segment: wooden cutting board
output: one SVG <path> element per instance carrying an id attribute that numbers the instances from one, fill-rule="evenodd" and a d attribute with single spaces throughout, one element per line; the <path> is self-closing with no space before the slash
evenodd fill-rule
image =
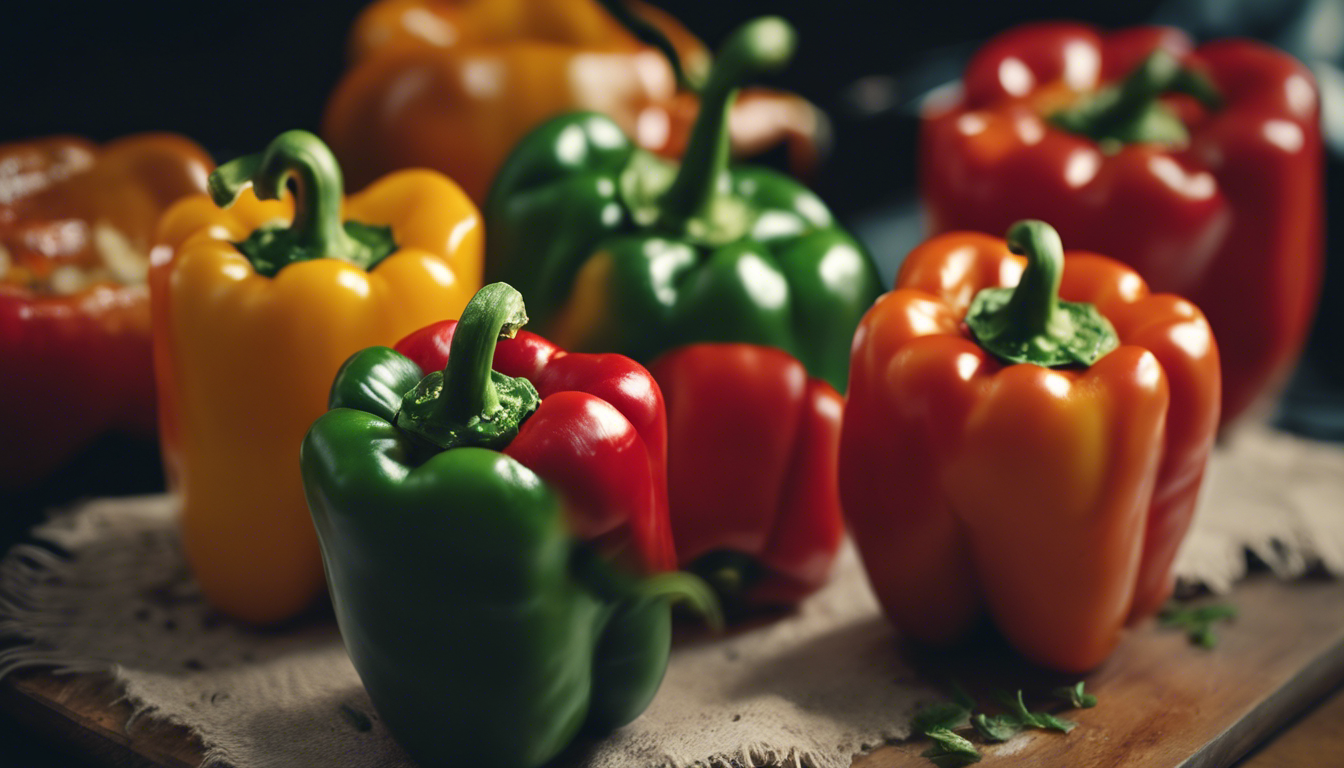
<path id="1" fill-rule="evenodd" d="M 1148 622 L 1132 630 L 1108 663 L 1085 678 L 1087 689 L 1101 699 L 1095 708 L 1062 713 L 1079 724 L 1069 735 L 1031 731 L 1001 745 L 983 744 L 973 737 L 984 756 L 981 765 L 1008 768 L 1031 766 L 1142 766 L 1196 768 L 1228 766 L 1301 711 L 1311 706 L 1344 681 L 1344 581 L 1308 580 L 1287 584 L 1264 575 L 1244 582 L 1225 601 L 1239 608 L 1237 620 L 1218 626 L 1219 645 L 1211 651 L 1190 644 L 1183 633 Z M 106 679 L 87 675 L 58 676 L 29 670 L 0 683 L 0 707 L 22 722 L 37 737 L 61 742 L 100 765 L 194 768 L 201 763 L 202 746 L 179 727 L 121 728 L 130 710 Z M 981 702 L 991 702 L 994 689 L 1026 690 L 1029 706 L 1049 708 L 1045 694 L 1066 680 L 1027 667 L 993 642 L 952 652 L 935 654 L 908 648 L 899 649 L 935 685 L 956 680 Z M 854 768 L 900 768 L 933 765 L 918 754 L 929 746 L 925 739 L 882 747 L 855 760 Z"/>

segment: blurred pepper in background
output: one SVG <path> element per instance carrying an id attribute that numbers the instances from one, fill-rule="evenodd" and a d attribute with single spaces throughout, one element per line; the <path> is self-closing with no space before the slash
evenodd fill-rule
<path id="1" fill-rule="evenodd" d="M 213 162 L 201 147 L 179 135 L 139 133 L 100 146 L 76 137 L 55 137 L 0 146 L 0 361 L 0 454 L 0 489 L 36 484 L 102 433 L 115 429 L 147 437 L 154 433 L 156 421 L 147 276 L 155 228 L 162 212 L 183 196 L 203 193 Z"/>
<path id="2" fill-rule="evenodd" d="M 1017 219 L 1032 217 L 1052 221 L 1072 247 L 1108 252 L 1132 266 L 1157 290 L 1187 297 L 1205 312 L 1223 349 L 1223 424 L 1229 422 L 1285 383 L 1306 338 L 1319 296 L 1323 241 L 1323 169 L 1317 93 L 1310 70 L 1287 55 L 1246 39 L 1210 42 L 1192 51 L 1189 39 L 1175 28 L 1141 27 L 1104 35 L 1089 26 L 1043 22 L 1011 30 L 985 44 L 967 66 L 959 99 L 928 105 L 921 137 L 921 192 L 933 233 L 966 229 L 997 233 Z"/>
<path id="3" fill-rule="evenodd" d="M 780 69 L 790 60 L 796 40 L 792 27 L 779 17 L 765 17 L 745 24 L 724 43 L 701 97 L 703 106 L 681 165 L 640 150 L 609 117 L 579 112 L 553 119 L 521 141 L 499 173 L 486 204 L 488 276 L 515 285 L 527 298 L 537 327 L 567 348 L 583 351 L 615 351 L 645 362 L 680 344 L 704 341 L 734 341 L 778 347 L 800 359 L 810 372 L 843 391 L 849 339 L 859 318 L 881 289 L 866 250 L 837 223 L 824 203 L 799 182 L 759 166 L 729 166 L 727 121 L 734 95 L 743 82 L 760 73 Z"/>
<path id="4" fill-rule="evenodd" d="M 1126 623 L 1154 613 L 1172 592 L 1171 565 L 1189 525 L 1217 426 L 1219 409 L 1219 350 L 1200 310 L 1170 294 L 1150 294 L 1142 278 L 1118 261 L 1082 252 L 1065 253 L 1056 231 L 1038 220 L 1015 223 L 1004 240 L 977 233 L 950 233 L 931 239 L 908 255 L 893 291 L 880 298 L 861 324 L 854 340 L 851 382 L 842 429 L 839 472 L 843 508 L 872 585 L 888 616 L 902 633 L 925 643 L 947 643 L 963 637 L 986 612 L 1011 644 L 1034 663 L 1073 673 L 1096 667 L 1114 648 Z"/>
<path id="5" fill-rule="evenodd" d="M 641 2 L 578 0 L 380 0 L 363 11 L 353 27 L 349 44 L 350 68 L 329 99 L 322 131 L 341 161 L 354 189 L 386 172 L 405 167 L 430 167 L 451 175 L 478 203 L 483 202 L 493 176 L 514 145 L 541 122 L 562 113 L 588 109 L 608 115 L 643 148 L 669 156 L 680 156 L 696 111 L 696 87 L 710 63 L 703 45 L 669 14 Z M 730 122 L 734 152 L 755 154 L 786 141 L 795 173 L 812 171 L 826 130 L 825 116 L 797 95 L 761 89 L 745 92 L 735 105 Z"/>
<path id="6" fill-rule="evenodd" d="M 159 384 L 160 432 L 169 485 L 182 495 L 182 541 L 186 558 L 209 603 L 226 614 L 255 623 L 276 622 L 302 611 L 323 589 L 322 565 L 300 478 L 297 449 L 310 424 L 325 411 L 331 381 L 342 363 L 359 348 L 390 343 L 430 321 L 459 313 L 481 281 L 482 228 L 476 207 L 454 183 L 436 172 L 421 170 L 391 174 L 359 194 L 343 199 L 340 169 L 326 147 L 313 135 L 293 130 L 277 137 L 264 153 L 233 160 L 211 175 L 211 196 L 187 199 L 171 209 L 162 221 L 151 274 L 155 366 Z M 280 200 L 291 177 L 296 185 L 295 202 Z"/>

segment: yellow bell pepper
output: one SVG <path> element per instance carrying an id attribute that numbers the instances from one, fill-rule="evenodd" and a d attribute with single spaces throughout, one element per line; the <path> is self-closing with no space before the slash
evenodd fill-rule
<path id="1" fill-rule="evenodd" d="M 352 198 L 342 199 L 340 169 L 328 149 L 313 135 L 292 130 L 273 141 L 265 153 L 234 160 L 210 176 L 212 200 L 202 195 L 179 203 L 161 220 L 150 279 L 163 452 L 170 486 L 181 495 L 182 540 L 187 560 L 208 601 L 219 611 L 259 625 L 287 619 L 305 609 L 324 587 L 322 561 L 302 489 L 297 452 L 306 430 L 327 408 L 328 390 L 339 367 L 355 350 L 389 344 L 431 322 L 458 315 L 481 283 L 483 243 L 480 213 L 455 183 L 434 171 L 414 170 L 390 174 Z M 292 178 L 297 202 L 279 199 Z"/>

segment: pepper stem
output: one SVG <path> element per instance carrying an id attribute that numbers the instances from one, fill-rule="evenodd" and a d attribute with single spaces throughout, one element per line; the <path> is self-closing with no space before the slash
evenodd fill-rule
<path id="1" fill-rule="evenodd" d="M 523 422 L 539 405 L 540 399 L 533 385 L 526 379 L 506 377 L 492 369 L 496 343 L 501 338 L 512 338 L 527 321 L 524 304 L 520 293 L 503 282 L 488 285 L 479 290 L 465 308 L 454 332 L 445 369 L 429 373 L 404 397 L 395 424 L 442 449 L 472 445 L 490 448 L 503 448 L 516 436 Z"/>
<path id="2" fill-rule="evenodd" d="M 741 86 L 755 75 L 780 69 L 792 58 L 797 38 L 792 27 L 783 18 L 768 16 L 747 23 L 733 32 L 717 54 L 706 83 L 700 94 L 700 108 L 679 170 L 674 181 L 661 199 L 662 217 L 667 224 L 680 225 L 706 210 L 726 179 L 730 145 L 728 126 L 731 107 Z"/>
<path id="3" fill-rule="evenodd" d="M 599 0 L 599 4 L 627 30 L 638 39 L 646 44 L 659 50 L 664 56 L 673 70 L 679 89 L 694 91 L 698 90 L 700 84 L 693 81 L 685 70 L 679 54 L 674 46 L 661 29 L 647 19 L 632 11 L 626 0 Z"/>
<path id="4" fill-rule="evenodd" d="M 638 596 L 647 599 L 667 599 L 675 603 L 682 604 L 702 619 L 709 628 L 716 632 L 722 631 L 724 627 L 724 618 L 714 591 L 697 575 L 682 571 L 672 571 L 655 574 L 642 580 L 636 589 Z"/>
<path id="5" fill-rule="evenodd" d="M 1120 83 L 1098 92 L 1093 98 L 1073 107 L 1056 112 L 1049 120 L 1065 130 L 1087 136 L 1099 142 L 1123 144 L 1153 142 L 1177 145 L 1188 142 L 1188 130 L 1178 117 L 1158 100 L 1165 94 L 1182 93 L 1192 96 L 1210 110 L 1221 107 L 1221 97 L 1211 82 L 1197 71 L 1183 65 L 1169 52 L 1159 49 L 1153 51 Z"/>
<path id="6" fill-rule="evenodd" d="M 216 204 L 226 208 L 232 205 L 247 186 L 251 185 L 259 199 L 274 200 L 282 197 L 291 178 L 295 182 L 293 223 L 287 228 L 262 228 L 238 246 L 253 262 L 259 273 L 273 275 L 290 262 L 320 258 L 338 258 L 366 269 L 396 249 L 389 229 L 342 221 L 343 185 L 341 169 L 328 147 L 316 136 L 306 131 L 290 130 L 277 136 L 263 152 L 238 158 L 220 166 L 209 176 L 208 189 Z"/>
<path id="7" fill-rule="evenodd" d="M 1070 331 L 1068 315 L 1060 313 L 1058 293 L 1061 282 L 1064 262 L 1062 241 L 1054 228 L 1041 221 L 1028 220 L 1018 222 L 1011 226 L 1006 235 L 1007 248 L 1014 254 L 1028 256 L 1028 266 L 1001 315 L 1006 336 L 1026 339 L 1045 334 Z"/>
<path id="8" fill-rule="evenodd" d="M 1042 221 L 1024 220 L 1013 224 L 1005 235 L 1010 252 L 1028 257 L 1028 264 L 1016 288 L 985 288 L 974 297 L 965 322 L 983 348 L 1008 363 L 1030 363 L 1046 367 L 1073 365 L 1090 366 L 1120 343 L 1111 324 L 1090 304 L 1060 301 L 1058 296 L 1064 266 L 1063 243 L 1054 228 Z"/>
<path id="9" fill-rule="evenodd" d="M 763 569 L 758 560 L 744 553 L 732 550 L 721 549 L 712 551 L 696 559 L 685 570 L 703 579 L 713 591 L 723 612 L 733 621 L 747 614 L 751 606 L 747 599 L 749 590 L 764 577 Z"/>

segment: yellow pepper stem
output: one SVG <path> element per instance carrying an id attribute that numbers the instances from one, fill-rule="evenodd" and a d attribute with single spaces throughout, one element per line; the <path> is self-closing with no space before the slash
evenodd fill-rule
<path id="1" fill-rule="evenodd" d="M 261 153 L 241 157 L 222 165 L 209 177 L 208 188 L 216 204 L 226 208 L 233 204 L 245 188 L 251 184 L 258 199 L 270 200 L 280 199 L 292 179 L 294 183 L 294 218 L 289 228 L 263 227 L 237 246 L 252 262 L 258 272 L 272 276 L 289 263 L 320 258 L 338 258 L 368 270 L 396 249 L 389 228 L 342 221 L 343 181 L 340 167 L 330 149 L 314 135 L 306 131 L 292 130 L 281 134 Z"/>

